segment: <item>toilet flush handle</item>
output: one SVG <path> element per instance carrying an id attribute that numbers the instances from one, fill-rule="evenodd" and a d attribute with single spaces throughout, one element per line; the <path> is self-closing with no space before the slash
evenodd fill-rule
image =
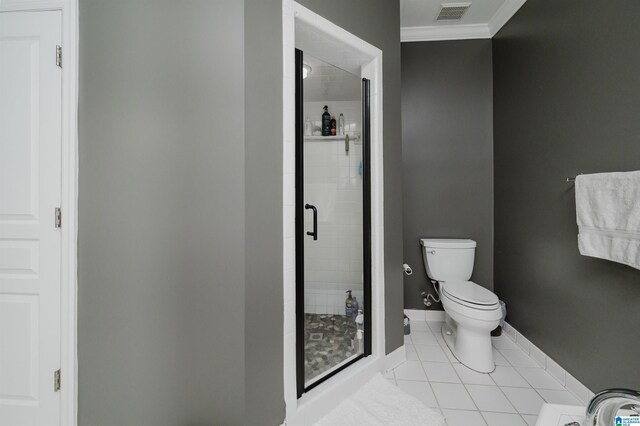
<path id="1" fill-rule="evenodd" d="M 429 254 L 435 255 L 436 253 L 436 251 L 432 249 L 432 250 L 427 251 L 428 255 Z"/>

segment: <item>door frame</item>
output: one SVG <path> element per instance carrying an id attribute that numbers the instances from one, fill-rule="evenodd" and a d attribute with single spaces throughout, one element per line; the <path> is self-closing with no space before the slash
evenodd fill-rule
<path id="1" fill-rule="evenodd" d="M 364 332 L 364 351 L 345 360 L 314 378 L 312 383 L 306 384 L 305 365 L 305 313 L 304 305 L 305 277 L 305 240 L 311 233 L 305 231 L 304 217 L 306 208 L 305 203 L 304 178 L 304 92 L 303 74 L 304 52 L 296 48 L 295 53 L 295 256 L 296 349 L 296 382 L 298 398 L 337 374 L 364 358 L 372 354 L 372 307 L 371 232 L 371 145 L 370 79 L 361 78 L 361 131 L 363 178 L 362 198 L 363 216 L 362 214 L 363 272 Z M 314 224 L 316 220 L 316 208 L 312 206 L 314 210 Z M 315 240 L 318 234 L 313 234 Z"/>
<path id="2" fill-rule="evenodd" d="M 61 239 L 61 360 L 62 385 L 60 392 L 60 425 L 69 426 L 77 425 L 77 312 L 77 257 L 78 177 L 78 133 L 77 128 L 78 88 L 78 0 L 2 0 L 0 4 L 0 13 L 13 12 L 61 11 L 62 17 L 61 29 L 63 53 L 62 60 L 62 100 L 61 113 L 62 120 L 61 163 L 61 204 L 62 216 Z"/>
<path id="3" fill-rule="evenodd" d="M 292 426 L 312 424 L 354 392 L 377 373 L 384 370 L 386 357 L 385 344 L 384 222 L 383 155 L 383 71 L 381 50 L 301 5 L 293 0 L 283 0 L 283 159 L 283 279 L 284 343 L 283 352 L 284 394 L 286 409 L 286 424 Z M 350 51 L 357 57 L 361 67 L 361 77 L 370 79 L 371 145 L 371 272 L 372 354 L 308 391 L 301 398 L 297 398 L 296 369 L 296 293 L 295 264 L 296 260 L 294 219 L 295 213 L 295 47 L 328 62 L 340 66 L 332 58 L 319 56 L 316 52 L 298 44 L 297 32 L 303 30 L 321 44 L 335 47 L 334 52 Z"/>

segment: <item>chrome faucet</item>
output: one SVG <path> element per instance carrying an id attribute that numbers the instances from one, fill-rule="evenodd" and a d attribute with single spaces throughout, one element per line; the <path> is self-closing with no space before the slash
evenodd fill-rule
<path id="1" fill-rule="evenodd" d="M 610 426 L 615 424 L 614 420 L 617 414 L 618 410 L 626 406 L 631 406 L 634 411 L 639 412 L 640 408 L 640 392 L 627 389 L 614 388 L 601 391 L 592 398 L 587 408 L 584 426 Z"/>

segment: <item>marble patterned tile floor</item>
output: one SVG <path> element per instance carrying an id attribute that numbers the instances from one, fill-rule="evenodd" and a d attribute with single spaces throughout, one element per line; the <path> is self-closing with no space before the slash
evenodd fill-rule
<path id="1" fill-rule="evenodd" d="M 442 322 L 411 321 L 412 334 L 404 337 L 408 360 L 386 373 L 387 379 L 402 389 L 421 400 L 426 405 L 439 411 L 446 417 L 448 426 L 534 426 L 540 409 L 544 402 L 574 405 L 582 405 L 576 397 L 524 352 L 506 335 L 492 338 L 496 370 L 490 374 L 482 374 L 469 369 L 457 361 L 442 338 L 440 331 Z"/>

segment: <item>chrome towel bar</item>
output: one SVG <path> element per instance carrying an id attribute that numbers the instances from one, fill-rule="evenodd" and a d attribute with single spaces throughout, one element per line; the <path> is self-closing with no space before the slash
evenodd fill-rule
<path id="1" fill-rule="evenodd" d="M 567 177 L 566 180 L 566 182 L 571 183 L 575 182 L 576 178 L 577 177 Z M 580 173 L 577 175 L 581 175 L 584 173 Z"/>

